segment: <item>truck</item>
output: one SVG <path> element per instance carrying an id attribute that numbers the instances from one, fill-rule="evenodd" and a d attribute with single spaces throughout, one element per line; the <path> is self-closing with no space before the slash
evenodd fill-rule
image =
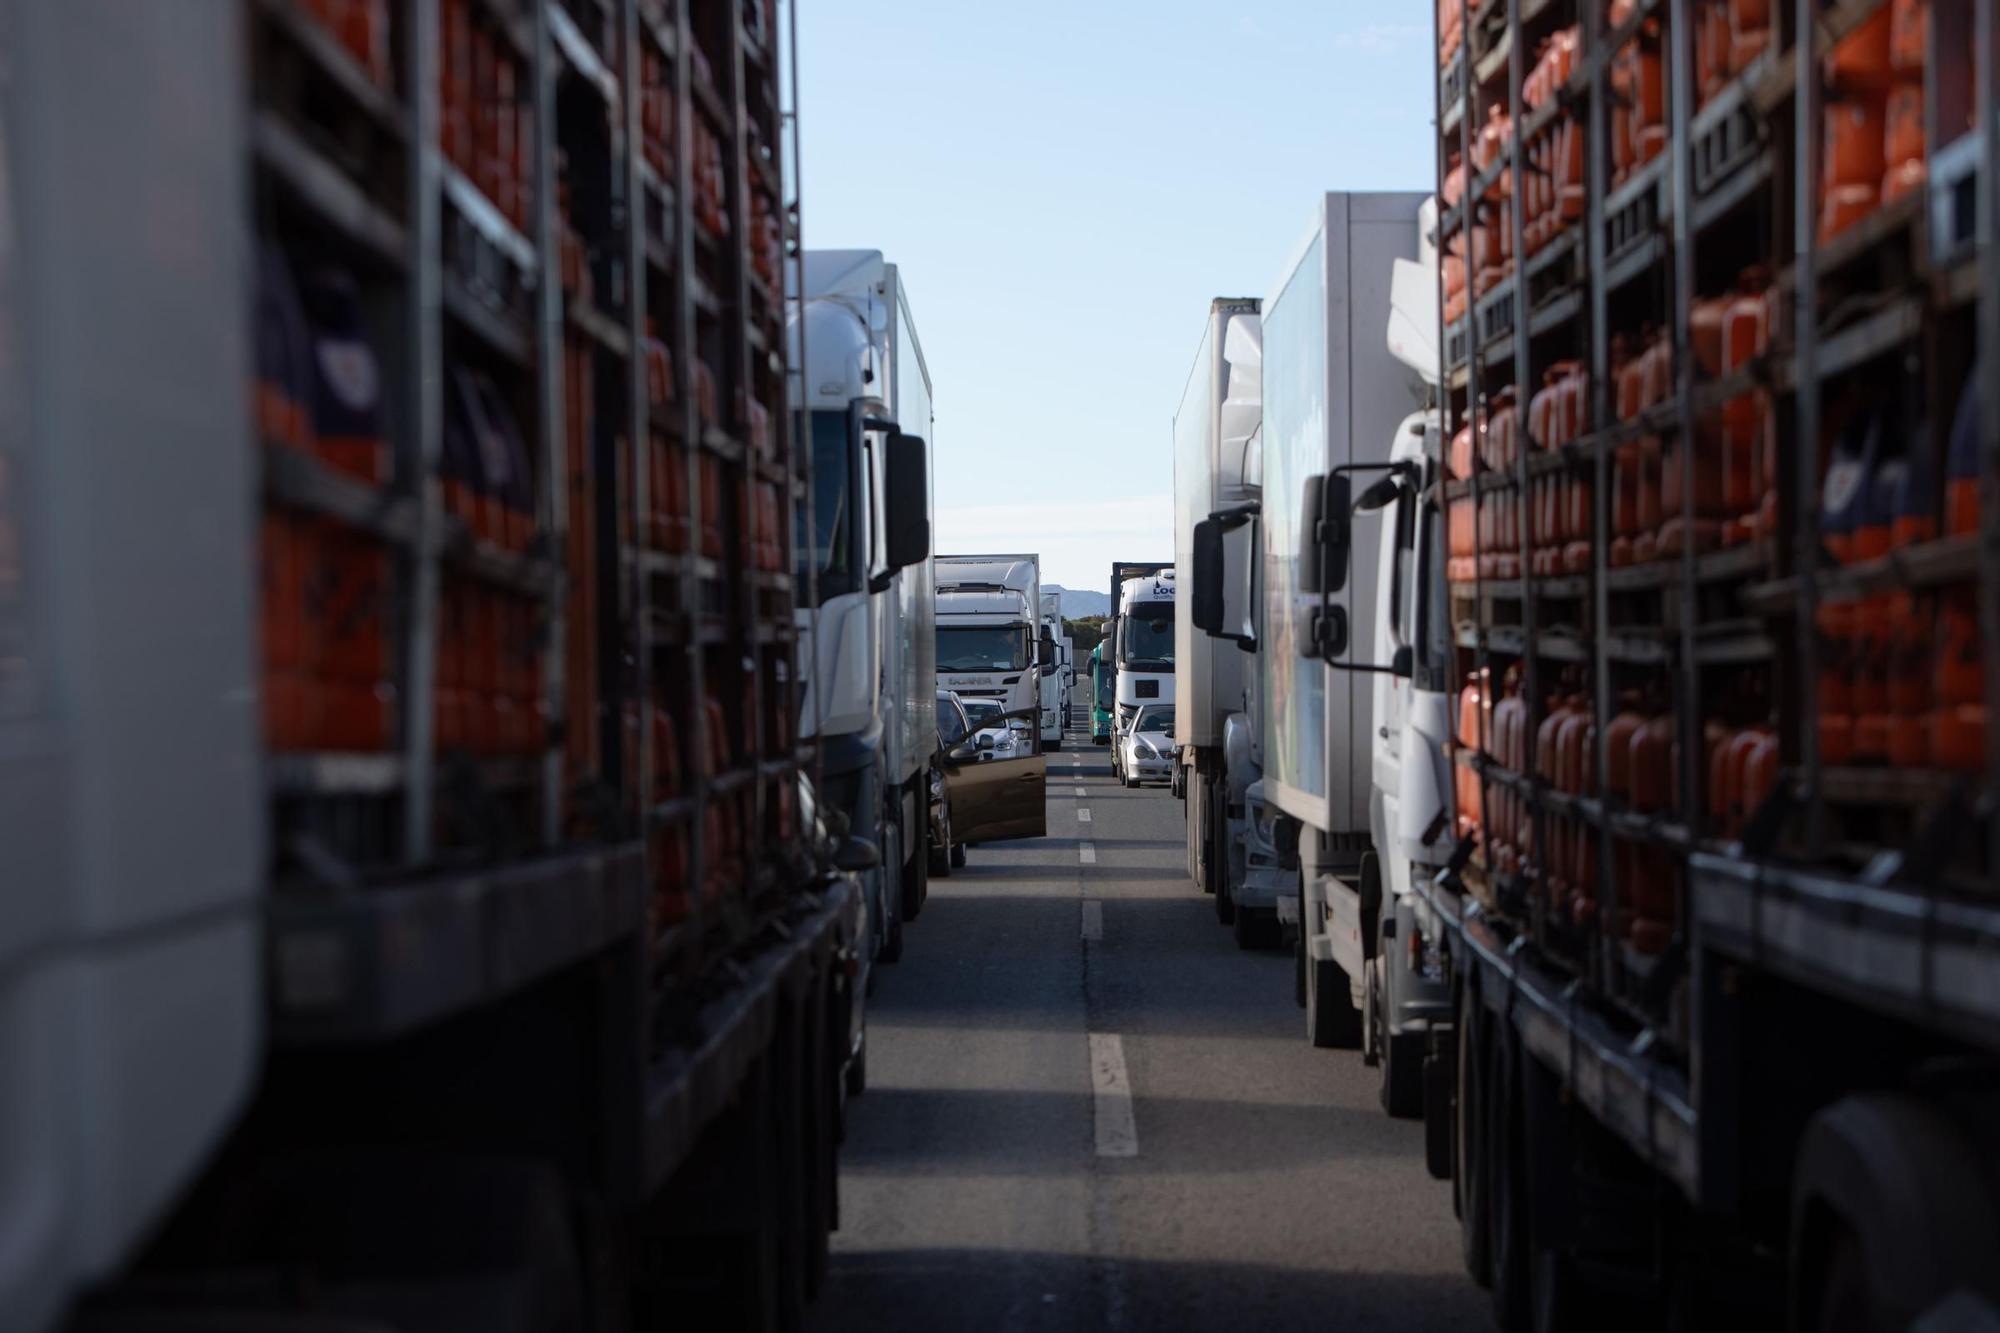
<path id="1" fill-rule="evenodd" d="M 1278 918 L 1297 927 L 1298 997 L 1306 1009 L 1306 1036 L 1316 1046 L 1364 1046 L 1372 960 L 1399 908 L 1385 881 L 1373 744 L 1382 723 L 1367 676 L 1389 673 L 1390 665 L 1369 662 L 1377 619 L 1391 611 L 1379 602 L 1377 550 L 1350 539 L 1337 565 L 1325 555 L 1325 543 L 1349 532 L 1353 476 L 1396 475 L 1390 460 L 1404 422 L 1422 403 L 1420 383 L 1391 355 L 1388 340 L 1394 260 L 1417 256 L 1420 195 L 1411 193 L 1327 193 L 1316 201 L 1310 226 L 1263 305 L 1261 583 L 1262 618 L 1258 635 L 1265 799 L 1275 808 L 1278 845 L 1298 847 L 1295 891 L 1278 902 Z"/>
<path id="2" fill-rule="evenodd" d="M 1114 731 L 1130 720 L 1142 703 L 1165 702 L 1175 698 L 1173 681 L 1175 641 L 1175 575 L 1173 563 L 1114 561 L 1111 573 L 1111 608 L 1106 623 L 1106 637 L 1115 650 L 1108 656 L 1113 686 Z"/>
<path id="3" fill-rule="evenodd" d="M 932 504 L 928 483 L 933 409 L 932 387 L 900 268 L 873 250 L 806 251 L 803 261 L 805 299 L 795 355 L 804 367 L 802 403 L 813 448 L 813 594 L 796 614 L 812 667 L 804 682 L 800 731 L 821 743 L 822 800 L 880 846 L 883 863 L 864 877 L 884 963 L 901 959 L 904 923 L 919 916 L 928 894 L 930 777 L 937 758 L 933 568 L 929 554 L 903 565 L 881 555 L 901 516 L 890 507 L 900 483 L 922 470 L 921 523 L 928 534 Z"/>
<path id="4" fill-rule="evenodd" d="M 1074 696 L 1078 675 L 1073 637 L 1067 633 L 1061 633 L 1058 642 L 1058 651 L 1061 668 L 1058 673 L 1060 702 L 1059 725 L 1066 730 L 1072 725 Z"/>
<path id="5" fill-rule="evenodd" d="M 697 119 L 732 143 L 786 144 L 791 107 L 774 68 L 790 29 L 761 6 L 563 4 L 363 6 L 336 28 L 321 5 L 222 0 L 140 9 L 112 0 L 34 0 L 9 7 L 0 313 L 11 355 L 0 360 L 0 954 L 0 1181 L 0 1323 L 9 1328 L 621 1328 L 636 1309 L 687 1327 L 797 1327 L 824 1277 L 851 1032 L 858 872 L 880 856 L 862 830 L 837 838 L 810 803 L 819 747 L 799 738 L 789 491 L 812 455 L 788 411 L 783 321 L 797 147 L 711 196 L 652 130 Z M 703 111 L 686 76 L 697 34 L 738 96 Z M 916 506 L 896 499 L 890 551 L 918 561 Z M 675 100 L 641 120 L 641 64 L 679 73 L 643 89 Z M 696 307 L 696 228 L 720 307 Z M 507 101 L 505 152 L 470 125 Z"/>
<path id="6" fill-rule="evenodd" d="M 1061 591 L 1047 591 L 1039 594 L 1040 618 L 1040 641 L 1050 644 L 1056 672 L 1039 687 L 1039 723 L 1044 751 L 1059 751 L 1062 747 L 1066 702 L 1065 682 L 1068 675 L 1067 642 L 1062 633 Z"/>
<path id="7" fill-rule="evenodd" d="M 1222 637 L 1221 605 L 1204 603 L 1202 611 L 1175 620 L 1176 788 L 1184 800 L 1189 875 L 1198 889 L 1215 896 L 1219 918 L 1235 926 L 1239 941 L 1249 946 L 1263 933 L 1276 934 L 1276 877 L 1261 873 L 1254 889 L 1248 880 L 1249 861 L 1232 856 L 1252 822 L 1244 797 L 1259 775 L 1255 734 L 1255 631 L 1238 623 L 1236 638 Z M 1262 477 L 1248 471 L 1261 414 L 1261 304 L 1254 298 L 1215 298 L 1210 304 L 1196 356 L 1173 421 L 1176 585 L 1195 589 L 1194 540 L 1201 523 L 1226 523 L 1238 542 L 1249 534 L 1259 506 Z M 1238 549 L 1238 577 L 1248 569 Z"/>
<path id="8" fill-rule="evenodd" d="M 1106 651 L 1108 640 L 1102 640 L 1093 648 L 1086 665 L 1091 690 L 1090 733 L 1093 744 L 1107 746 L 1111 744 L 1114 698 L 1114 678 L 1110 656 Z M 1106 628 L 1110 627 L 1112 622 L 1106 621 Z"/>
<path id="9" fill-rule="evenodd" d="M 1644 20 L 1571 32 L 1574 85 L 1520 60 L 1488 92 L 1531 137 L 1493 143 L 1513 193 L 1458 188 L 1478 137 L 1465 73 L 1490 50 L 1534 48 L 1523 11 L 1480 26 L 1459 3 L 1439 10 L 1440 354 L 1440 428 L 1426 439 L 1427 498 L 1448 532 L 1427 596 L 1448 607 L 1453 856 L 1417 885 L 1420 954 L 1440 960 L 1453 1011 L 1433 1029 L 1421 1082 L 1432 1173 L 1450 1179 L 1468 1272 L 1490 1287 L 1501 1327 L 1742 1326 L 1869 1330 L 1989 1326 L 2000 1320 L 2000 906 L 2000 736 L 1988 714 L 2000 686 L 2000 399 L 2000 276 L 1993 247 L 2000 124 L 1992 7 L 1937 3 L 1923 22 L 1865 4 L 1777 6 L 1730 59 L 1688 62 Z M 1893 136 L 1887 175 L 1853 188 L 1835 131 L 1876 106 L 1850 80 L 1892 26 L 1916 141 Z M 1633 114 L 1630 138 L 1575 162 L 1550 146 L 1607 142 L 1621 51 L 1662 53 L 1676 95 Z M 1549 194 L 1523 181 L 1552 164 Z"/>
<path id="10" fill-rule="evenodd" d="M 948 775 L 954 836 L 967 844 L 1044 835 L 1046 765 L 1041 724 L 1043 683 L 1057 673 L 1056 648 L 1050 629 L 1041 621 L 1040 559 L 1036 554 L 961 554 L 936 557 L 936 686 L 965 698 L 997 701 L 1001 723 L 1024 735 L 1028 743 L 998 760 L 973 764 L 967 756 L 951 756 Z"/>

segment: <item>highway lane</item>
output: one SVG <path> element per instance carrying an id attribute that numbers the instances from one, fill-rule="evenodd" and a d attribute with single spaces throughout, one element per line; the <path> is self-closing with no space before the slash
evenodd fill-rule
<path id="1" fill-rule="evenodd" d="M 812 1316 L 816 1330 L 975 1329 L 1460 1329 L 1489 1327 L 1488 1298 L 1463 1275 L 1448 1188 L 1424 1172 L 1420 1125 L 1386 1119 L 1376 1100 L 1377 1076 L 1352 1052 L 1317 1052 L 1305 1044 L 1289 952 L 1243 953 L 1186 876 L 1181 807 L 1164 789 L 1119 787 L 1081 712 L 1069 748 L 1049 756 L 1048 838 L 972 849 L 967 866 L 933 885 L 927 912 L 908 929 L 905 961 L 884 971 L 870 1010 L 870 1090 L 850 1107 L 832 1277 Z"/>

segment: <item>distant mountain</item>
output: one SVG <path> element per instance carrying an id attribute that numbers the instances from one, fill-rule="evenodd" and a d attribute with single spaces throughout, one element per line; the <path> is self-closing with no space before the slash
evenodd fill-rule
<path id="1" fill-rule="evenodd" d="M 1044 591 L 1058 591 L 1061 595 L 1062 615 L 1068 619 L 1080 619 L 1095 616 L 1101 617 L 1109 614 L 1110 600 L 1108 593 L 1082 590 L 1073 590 L 1050 584 L 1044 586 Z"/>

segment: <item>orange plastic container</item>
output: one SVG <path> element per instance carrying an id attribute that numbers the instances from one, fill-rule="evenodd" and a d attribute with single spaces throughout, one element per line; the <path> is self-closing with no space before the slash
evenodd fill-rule
<path id="1" fill-rule="evenodd" d="M 1930 9 L 1929 0 L 1893 0 L 1890 9 L 1890 62 L 1892 71 L 1901 76 L 1921 78 L 1926 68 Z"/>

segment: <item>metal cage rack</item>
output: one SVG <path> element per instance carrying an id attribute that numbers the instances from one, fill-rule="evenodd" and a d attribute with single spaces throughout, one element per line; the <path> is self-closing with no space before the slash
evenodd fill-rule
<path id="1" fill-rule="evenodd" d="M 1767 49 L 1700 88 L 1696 45 L 1704 0 L 1450 0 L 1437 16 L 1441 54 L 1455 8 L 1458 49 L 1437 65 L 1437 180 L 1458 173 L 1463 197 L 1440 204 L 1439 251 L 1464 243 L 1464 313 L 1440 289 L 1444 427 L 1435 443 L 1440 514 L 1473 512 L 1471 576 L 1452 585 L 1456 697 L 1478 682 L 1477 734 L 1458 737 L 1453 761 L 1474 776 L 1483 812 L 1514 801 L 1526 845 L 1504 865 L 1484 842 L 1467 863 L 1466 942 L 1497 970 L 1539 980 L 1519 1020 L 1536 1050 L 1645 1156 L 1693 1189 L 1701 1163 L 1686 1072 L 1703 1038 L 1698 993 L 1732 960 L 2000 1049 L 2000 1003 L 1975 974 L 2000 943 L 2000 738 L 1989 726 L 1977 771 L 1828 762 L 1819 726 L 1824 607 L 1865 596 L 1955 589 L 1975 600 L 1987 706 L 2000 694 L 2000 405 L 1982 393 L 1978 435 L 1982 521 L 1976 534 L 1928 537 L 1875 559 L 1831 562 L 1820 531 L 1821 428 L 1843 390 L 1907 380 L 1911 413 L 1929 418 L 1937 457 L 1964 379 L 2000 385 L 2000 264 L 1992 263 L 2000 151 L 1993 7 L 1932 0 L 1924 115 L 1929 176 L 1922 188 L 1823 238 L 1819 194 L 1824 61 L 1838 42 L 1889 9 L 1889 0 L 1773 4 Z M 1702 425 L 1746 393 L 1766 394 L 1775 441 L 1774 517 L 1731 545 L 1696 540 Z M 1734 818 L 1714 814 L 1704 725 L 1736 690 L 1774 718 L 1780 770 L 1770 799 Z M 1621 461 L 1642 446 L 1677 474 L 1682 540 L 1664 559 L 1614 561 L 1615 483 Z M 1753 264 L 1769 270 L 1770 345 L 1723 375 L 1702 369 L 1690 332 L 1697 303 Z M 1672 790 L 1651 810 L 1613 796 L 1607 742 L 1622 691 L 1652 691 L 1652 715 L 1671 720 Z M 1656 43 L 1663 108 L 1658 155 L 1617 172 L 1609 136 L 1634 105 L 1620 53 Z M 1541 225 L 1531 254 L 1528 196 L 1550 169 L 1533 144 L 1564 119 L 1584 138 L 1581 214 Z M 1559 791 L 1534 754 L 1558 682 L 1589 698 L 1588 789 Z M 1539 569 L 1532 496 L 1550 479 L 1588 488 L 1587 563 Z M 1530 397 L 1551 367 L 1574 361 L 1589 378 L 1583 429 L 1553 449 L 1530 437 Z M 1545 854 L 1559 830 L 1583 830 L 1596 861 L 1589 922 L 1552 900 Z M 1616 356 L 1648 327 L 1668 340 L 1665 391 L 1636 412 L 1617 413 Z M 1447 478 L 1450 443 L 1469 426 L 1476 446 L 1512 388 L 1520 445 L 1502 466 Z M 1672 912 L 1654 948 L 1638 949 L 1614 927 L 1633 909 L 1635 866 L 1652 893 L 1670 875 Z M 1526 763 L 1502 761 L 1491 721 L 1504 672 L 1519 672 Z M 1527 105 L 1526 88 L 1542 44 L 1574 25 L 1578 44 L 1568 78 Z M 1971 49 L 1972 88 L 1952 88 L 1937 53 Z M 1517 505 L 1504 545 L 1476 517 L 1489 501 Z M 1505 228 L 1489 237 L 1497 280 L 1480 286 L 1473 230 Z M 1508 132 L 1497 150 L 1479 139 L 1496 108 Z M 1945 134 L 1946 104 L 1970 119 L 1964 134 Z"/>
<path id="2" fill-rule="evenodd" d="M 817 752 L 799 739 L 792 522 L 812 477 L 787 400 L 787 303 L 801 287 L 790 7 L 732 0 L 391 0 L 370 51 L 326 26 L 305 0 L 242 0 L 250 51 L 256 230 L 270 248 L 353 276 L 381 379 L 389 465 L 378 481 L 347 475 L 311 450 L 267 440 L 261 463 L 266 510 L 379 542 L 391 574 L 362 612 L 380 618 L 387 665 L 376 691 L 392 717 L 380 747 L 274 746 L 267 761 L 275 830 L 270 953 L 273 1031 L 299 1045 L 387 1036 L 466 1010 L 622 940 L 665 997 L 657 1022 L 686 1021 L 716 965 L 815 904 L 804 892 L 796 783 Z M 466 484 L 460 394 L 512 420 L 527 466 L 509 498 L 521 522 L 489 530 L 464 516 L 499 493 Z M 449 696 L 456 676 L 486 670 L 461 645 L 503 643 L 514 700 L 479 694 L 470 728 Z M 466 606 L 505 619 L 498 638 L 458 639 Z"/>

